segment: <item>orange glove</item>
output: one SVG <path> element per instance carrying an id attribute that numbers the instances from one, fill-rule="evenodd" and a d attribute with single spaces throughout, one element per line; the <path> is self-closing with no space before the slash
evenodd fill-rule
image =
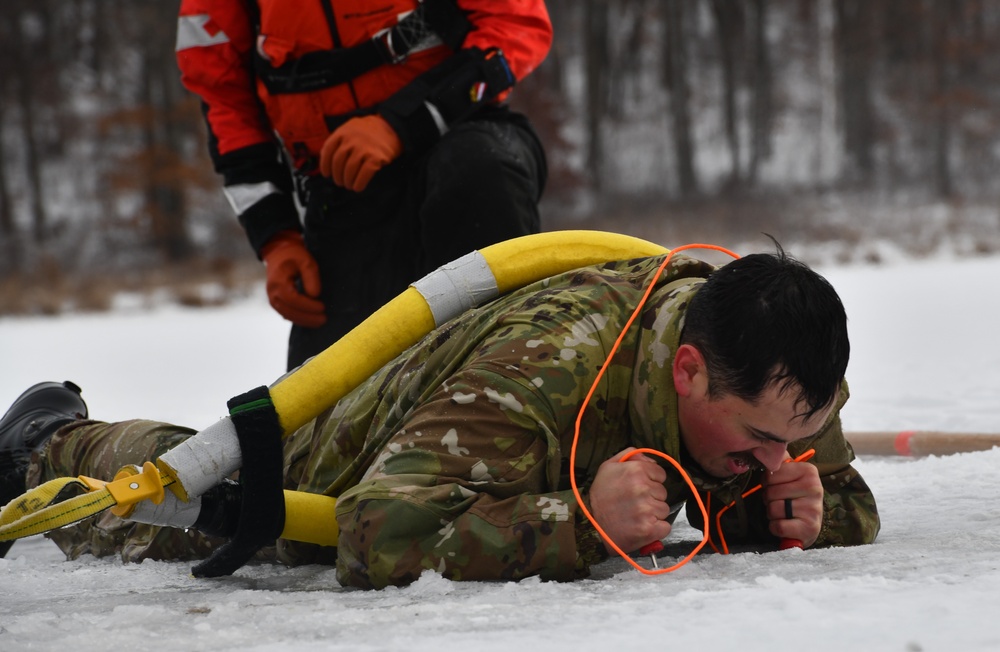
<path id="1" fill-rule="evenodd" d="M 363 191 L 376 173 L 401 155 L 403 147 L 398 135 L 384 119 L 377 115 L 370 115 L 350 119 L 334 131 L 326 140 L 321 150 L 319 163 L 322 175 L 330 177 L 335 184 L 356 192 Z"/>
<path id="2" fill-rule="evenodd" d="M 317 263 L 305 247 L 302 235 L 296 231 L 286 230 L 278 233 L 269 240 L 261 250 L 261 255 L 266 267 L 266 289 L 271 306 L 283 317 L 297 325 L 309 328 L 317 328 L 326 322 L 324 303 L 317 299 L 322 288 Z M 301 292 L 295 284 L 301 282 Z"/>

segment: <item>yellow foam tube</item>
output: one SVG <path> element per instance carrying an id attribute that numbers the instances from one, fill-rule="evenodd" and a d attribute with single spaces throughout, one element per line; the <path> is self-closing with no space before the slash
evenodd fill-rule
<path id="1" fill-rule="evenodd" d="M 337 342 L 271 387 L 270 394 L 284 432 L 289 434 L 315 417 L 436 327 L 431 309 L 418 291 L 411 287 L 384 306 Z M 480 250 L 495 278 L 500 295 L 553 275 L 596 264 L 667 253 L 667 248 L 633 237 L 596 231 L 559 231 L 527 236 L 499 243 Z M 329 546 L 337 545 L 339 533 L 335 517 L 336 499 L 328 496 L 285 490 L 286 519 L 281 538 Z"/>
<path id="2" fill-rule="evenodd" d="M 496 278 L 501 295 L 542 279 L 578 268 L 620 260 L 663 254 L 669 252 L 666 248 L 635 237 L 612 233 L 592 231 L 559 231 L 521 237 L 496 244 L 481 250 Z"/>
<path id="3" fill-rule="evenodd" d="M 325 495 L 285 490 L 284 494 L 285 504 L 285 522 L 281 537 L 285 539 L 328 546 L 336 546 L 339 533 L 335 517 L 336 499 Z"/>
<path id="4" fill-rule="evenodd" d="M 426 301 L 414 288 L 410 287 L 373 314 L 353 330 L 270 388 L 270 394 L 284 434 L 288 435 L 318 415 L 368 378 L 434 327 L 434 320 Z"/>
<path id="5" fill-rule="evenodd" d="M 433 315 L 424 298 L 411 286 L 380 309 L 334 344 L 271 387 L 270 394 L 284 432 L 288 435 L 315 417 L 428 333 L 435 327 Z M 480 250 L 493 272 L 501 295 L 547 277 L 590 265 L 666 253 L 666 248 L 638 238 L 608 232 L 574 230 L 550 232 L 520 237 L 493 245 Z"/>

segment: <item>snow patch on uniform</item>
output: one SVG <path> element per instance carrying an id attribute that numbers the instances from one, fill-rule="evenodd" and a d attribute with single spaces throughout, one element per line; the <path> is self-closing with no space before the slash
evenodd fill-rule
<path id="1" fill-rule="evenodd" d="M 470 470 L 470 479 L 476 483 L 482 483 L 493 482 L 494 478 L 490 474 L 487 465 L 482 460 L 478 460 Z"/>
<path id="2" fill-rule="evenodd" d="M 516 399 L 512 393 L 508 393 L 504 395 L 499 394 L 497 391 L 490 388 L 485 388 L 484 392 L 489 400 L 500 405 L 502 409 L 508 409 L 518 413 L 522 412 L 524 408 L 523 404 Z"/>
<path id="3" fill-rule="evenodd" d="M 457 456 L 469 455 L 469 450 L 458 445 L 458 434 L 456 429 L 452 428 L 446 433 L 442 439 L 442 443 L 448 450 L 449 454 Z"/>
<path id="4" fill-rule="evenodd" d="M 558 521 L 569 521 L 569 507 L 567 503 L 557 498 L 540 496 L 536 505 L 541 508 L 540 516 L 545 520 Z"/>
<path id="5" fill-rule="evenodd" d="M 369 469 L 364 475 L 367 480 L 377 475 L 386 475 L 385 465 L 389 458 L 398 453 L 402 452 L 402 445 L 397 442 L 389 442 L 376 458 Z"/>
<path id="6" fill-rule="evenodd" d="M 456 403 L 461 405 L 470 404 L 474 402 L 476 398 L 475 393 L 470 393 L 466 394 L 459 391 L 456 391 L 452 396 L 452 400 Z"/>
<path id="7" fill-rule="evenodd" d="M 608 321 L 608 317 L 601 314 L 591 314 L 584 317 L 571 325 L 570 335 L 566 336 L 563 343 L 565 348 L 570 348 L 578 346 L 582 344 L 590 346 L 599 346 L 598 340 L 590 336 L 604 328 Z"/>
<path id="8" fill-rule="evenodd" d="M 437 532 L 441 535 L 441 539 L 435 544 L 435 547 L 439 547 L 443 544 L 455 534 L 455 527 L 453 522 L 449 521 L 450 522 L 445 523 L 443 528 Z"/>

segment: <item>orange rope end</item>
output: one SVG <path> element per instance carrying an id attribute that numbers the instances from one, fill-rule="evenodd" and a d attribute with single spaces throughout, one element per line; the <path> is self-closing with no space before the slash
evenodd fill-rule
<path id="1" fill-rule="evenodd" d="M 728 505 L 722 508 L 716 515 L 716 530 L 720 539 L 722 554 L 729 554 L 728 546 L 725 541 L 724 535 L 721 526 L 721 520 L 722 516 L 727 510 L 735 505 L 735 500 Z M 815 449 L 809 449 L 793 459 L 787 459 L 782 463 L 797 462 L 804 462 L 811 458 L 815 455 Z M 803 548 L 802 542 L 794 539 L 782 539 L 779 549 L 784 550 L 792 547 Z M 741 495 L 741 498 L 746 498 L 762 488 L 763 484 L 760 484 L 748 490 Z"/>

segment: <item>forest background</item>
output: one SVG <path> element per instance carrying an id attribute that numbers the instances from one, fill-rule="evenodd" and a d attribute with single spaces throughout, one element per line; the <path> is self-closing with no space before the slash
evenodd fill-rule
<path id="1" fill-rule="evenodd" d="M 547 149 L 551 174 L 542 207 L 543 229 L 596 228 L 636 235 L 669 246 L 696 240 L 747 248 L 771 234 L 808 262 L 878 262 L 888 255 L 989 255 L 1000 250 L 1000 34 L 1000 0 L 547 0 L 556 35 L 552 51 L 542 66 L 515 89 L 511 104 L 530 115 Z M 0 315 L 108 309 L 122 290 L 196 306 L 222 302 L 249 292 L 263 274 L 210 169 L 199 102 L 181 87 L 173 51 L 179 0 L 1 0 L 0 5 Z"/>

